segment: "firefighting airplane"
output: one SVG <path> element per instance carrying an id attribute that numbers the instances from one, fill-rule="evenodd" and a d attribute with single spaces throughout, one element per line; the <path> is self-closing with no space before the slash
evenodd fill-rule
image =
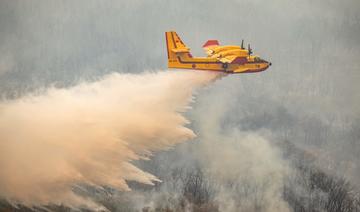
<path id="1" fill-rule="evenodd" d="M 166 38 L 168 61 L 168 68 L 191 69 L 216 71 L 228 73 L 247 73 L 260 72 L 265 70 L 272 64 L 269 62 L 264 60 L 257 56 L 253 56 L 251 47 L 248 44 L 248 49 L 245 49 L 243 39 L 241 45 L 242 46 L 220 46 L 218 40 L 208 40 L 203 46 L 203 47 L 208 57 L 193 57 L 190 52 L 190 50 L 182 41 L 175 31 L 166 32 Z"/>

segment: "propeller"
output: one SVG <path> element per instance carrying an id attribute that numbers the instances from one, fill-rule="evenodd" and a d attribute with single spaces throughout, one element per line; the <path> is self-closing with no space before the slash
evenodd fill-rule
<path id="1" fill-rule="evenodd" d="M 241 49 L 244 49 L 244 40 L 242 39 L 241 45 Z"/>
<path id="2" fill-rule="evenodd" d="M 249 56 L 253 53 L 251 48 L 249 43 L 248 46 L 248 52 Z"/>

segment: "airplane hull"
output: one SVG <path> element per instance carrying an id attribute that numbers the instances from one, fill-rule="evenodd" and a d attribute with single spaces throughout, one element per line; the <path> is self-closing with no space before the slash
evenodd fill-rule
<path id="1" fill-rule="evenodd" d="M 242 65 L 234 64 L 226 64 L 206 58 L 189 58 L 188 60 L 184 60 L 184 59 L 179 58 L 176 60 L 169 60 L 168 65 L 169 68 L 188 69 L 196 70 L 215 71 L 229 73 L 233 74 L 240 73 L 253 73 L 265 71 L 268 67 L 266 65 L 262 67 L 258 64 L 246 64 Z"/>

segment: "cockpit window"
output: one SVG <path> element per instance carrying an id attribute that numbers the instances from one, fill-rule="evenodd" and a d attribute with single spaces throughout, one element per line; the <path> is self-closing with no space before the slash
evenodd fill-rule
<path id="1" fill-rule="evenodd" d="M 267 62 L 259 57 L 255 57 L 254 60 L 256 62 Z"/>

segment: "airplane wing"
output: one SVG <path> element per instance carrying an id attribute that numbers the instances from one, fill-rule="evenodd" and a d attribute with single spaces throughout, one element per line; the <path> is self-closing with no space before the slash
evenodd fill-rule
<path id="1" fill-rule="evenodd" d="M 247 62 L 247 58 L 248 54 L 246 50 L 239 46 L 219 46 L 219 42 L 216 40 L 208 40 L 203 46 L 204 49 L 208 57 L 217 58 L 220 62 L 225 63 L 232 63 L 243 64 Z"/>
<path id="2" fill-rule="evenodd" d="M 178 48 L 173 48 L 171 51 L 175 53 L 189 53 L 190 51 L 190 49 L 186 47 L 176 47 Z"/>
<path id="3" fill-rule="evenodd" d="M 247 62 L 247 59 L 248 55 L 247 51 L 243 49 L 238 46 L 222 46 L 214 49 L 213 49 L 212 53 L 209 57 L 217 58 L 217 59 L 223 63 L 232 63 L 243 64 Z"/>
<path id="4" fill-rule="evenodd" d="M 206 49 L 204 49 L 208 51 L 207 53 L 209 57 L 219 57 L 227 55 L 235 54 L 238 55 L 242 54 L 246 54 L 246 50 L 243 49 L 239 46 L 216 46 L 211 48 Z"/>

